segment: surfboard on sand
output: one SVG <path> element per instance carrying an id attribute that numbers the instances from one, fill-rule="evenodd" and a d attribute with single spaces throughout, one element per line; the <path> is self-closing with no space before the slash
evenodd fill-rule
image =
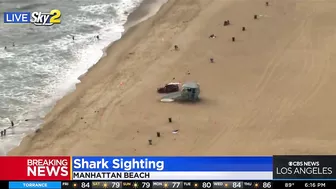
<path id="1" fill-rule="evenodd" d="M 160 102 L 173 102 L 174 100 L 175 99 L 168 98 L 164 98 L 160 100 L 162 101 Z"/>
<path id="2" fill-rule="evenodd" d="M 181 97 L 181 92 L 179 91 L 177 92 L 171 93 L 166 95 L 161 98 L 161 102 L 172 102 L 176 100 Z"/>

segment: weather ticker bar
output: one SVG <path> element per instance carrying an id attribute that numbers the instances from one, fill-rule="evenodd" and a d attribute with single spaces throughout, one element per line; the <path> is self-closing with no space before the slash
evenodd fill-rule
<path id="1" fill-rule="evenodd" d="M 281 189 L 288 188 L 292 189 L 313 188 L 329 188 L 336 189 L 336 180 L 332 181 L 315 180 L 313 181 L 276 181 L 271 181 L 61 181 L 53 181 L 52 183 L 47 181 L 0 181 L 0 189 L 20 189 L 24 188 L 29 189 L 33 188 L 36 189 L 95 189 Z M 34 187 L 31 186 L 37 183 Z M 38 186 L 40 183 L 41 187 Z"/>
<path id="2" fill-rule="evenodd" d="M 313 188 L 329 188 L 336 189 L 336 181 L 67 181 L 62 183 L 62 189 L 281 189 L 288 188 L 292 189 Z"/>

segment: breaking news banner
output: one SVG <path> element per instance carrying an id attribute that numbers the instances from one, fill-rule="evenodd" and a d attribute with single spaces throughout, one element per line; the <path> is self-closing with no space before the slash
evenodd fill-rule
<path id="1" fill-rule="evenodd" d="M 79 157 L 53 156 L 45 157 L 33 156 L 25 157 L 3 156 L 0 159 L 0 188 L 20 189 L 23 188 L 30 189 L 34 188 L 57 189 L 77 189 L 81 188 L 85 189 L 130 188 L 153 188 L 157 189 L 174 188 L 192 188 L 196 189 L 201 188 L 252 188 L 256 189 L 261 188 L 319 188 L 336 188 L 336 176 L 334 172 L 336 167 L 336 156 L 284 156 L 262 157 Z"/>
<path id="2" fill-rule="evenodd" d="M 72 157 L 72 179 L 75 180 L 271 180 L 273 167 L 272 162 L 272 157 Z"/>
<path id="3" fill-rule="evenodd" d="M 34 180 L 38 181 L 39 180 L 71 180 L 71 158 L 64 156 L 65 157 L 60 156 L 54 157 L 50 156 L 46 157 L 38 156 L 29 156 L 25 157 L 21 156 L 16 157 L 14 156 L 0 156 L 0 180 Z"/>

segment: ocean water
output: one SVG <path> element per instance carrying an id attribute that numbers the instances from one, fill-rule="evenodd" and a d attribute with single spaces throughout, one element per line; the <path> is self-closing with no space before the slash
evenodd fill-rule
<path id="1" fill-rule="evenodd" d="M 104 48 L 114 41 L 119 39 L 124 29 L 123 25 L 127 20 L 127 15 L 139 6 L 142 0 L 20 0 L 0 0 L 0 11 L 1 15 L 0 28 L 0 130 L 10 127 L 7 131 L 5 137 L 0 137 L 0 155 L 4 155 L 11 149 L 18 145 L 26 134 L 37 129 L 42 122 L 42 118 L 48 113 L 56 101 L 75 88 L 75 84 L 79 82 L 78 77 L 83 74 L 102 57 Z M 31 24 L 3 24 L 3 12 L 35 11 L 48 12 L 53 9 L 58 9 L 62 12 L 61 24 L 50 26 L 35 26 Z M 10 119 L 16 125 L 11 129 Z M 98 34 L 101 40 L 95 39 Z M 76 38 L 73 42 L 72 35 Z"/>

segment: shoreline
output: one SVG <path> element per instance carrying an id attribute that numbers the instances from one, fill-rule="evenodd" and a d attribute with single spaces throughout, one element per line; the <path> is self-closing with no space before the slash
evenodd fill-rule
<path id="1" fill-rule="evenodd" d="M 115 82 L 119 82 L 118 78 L 120 75 L 120 61 L 129 58 L 126 56 L 132 55 L 132 52 L 128 53 L 133 46 L 133 44 L 137 44 L 148 34 L 148 30 L 152 29 L 152 25 L 162 17 L 169 13 L 170 9 L 178 6 L 179 0 L 169 0 L 163 4 L 156 14 L 137 24 L 133 24 L 127 28 L 120 39 L 111 43 L 107 50 L 106 56 L 104 56 L 83 75 L 80 80 L 81 82 L 76 85 L 76 89 L 59 100 L 56 104 L 44 119 L 44 122 L 37 131 L 24 137 L 19 146 L 11 150 L 7 154 L 8 156 L 25 154 L 27 155 L 36 153 L 29 150 L 32 146 L 37 144 L 33 140 L 40 140 L 36 138 L 42 137 L 44 132 L 49 132 L 54 129 L 58 130 L 57 126 L 55 126 L 55 120 L 60 119 L 61 115 L 70 110 L 68 109 L 75 104 L 79 103 L 81 99 L 86 92 L 84 91 L 90 86 L 95 86 L 104 76 L 108 76 Z M 110 69 L 116 69 L 111 75 Z M 199 0 L 195 0 L 196 3 L 192 3 L 197 5 Z M 124 46 L 120 49 L 115 47 L 119 46 Z M 192 0 L 186 0 L 189 2 L 195 2 Z M 54 154 L 54 152 L 50 152 L 49 154 Z M 170 44 L 168 48 L 172 47 Z M 100 74 L 96 75 L 98 71 Z M 166 44 L 164 48 L 167 48 Z M 96 78 L 93 81 L 92 78 Z"/>
<path id="2" fill-rule="evenodd" d="M 130 30 L 153 16 L 158 13 L 159 10 L 170 0 L 154 0 L 149 3 L 150 2 L 145 0 L 137 7 L 136 7 L 134 11 L 130 13 L 125 24 L 124 25 L 125 31 L 121 34 L 121 38 L 115 41 L 113 41 L 107 46 L 103 49 L 102 48 L 103 53 L 102 57 L 98 60 L 98 62 L 93 65 L 84 73 L 78 77 L 79 82 L 75 84 L 75 90 L 72 90 L 67 93 L 60 99 L 56 101 L 54 105 L 50 108 L 50 110 L 42 119 L 43 121 L 34 132 L 28 133 L 23 137 L 19 145 L 9 150 L 6 154 L 6 155 L 10 155 L 10 153 L 20 146 L 24 142 L 25 138 L 29 138 L 33 136 L 40 131 L 45 124 L 46 124 L 46 120 L 51 112 L 52 112 L 59 101 L 75 92 L 83 81 L 83 80 L 90 71 L 98 64 L 100 63 L 105 56 L 108 56 L 108 51 L 110 51 L 114 48 L 115 44 L 116 43 L 122 39 L 127 33 Z"/>
<path id="3" fill-rule="evenodd" d="M 331 147 L 336 145 L 333 113 L 336 109 L 332 102 L 336 93 L 334 86 L 336 66 L 332 64 L 336 58 L 333 50 L 336 43 L 336 23 L 331 19 L 336 16 L 334 0 L 326 0 L 322 2 L 291 0 L 278 0 L 270 1 L 270 6 L 265 6 L 265 1 L 235 0 L 170 0 L 152 17 L 128 30 L 122 38 L 111 45 L 105 57 L 84 76 L 74 92 L 60 100 L 46 118 L 43 127 L 36 134 L 26 137 L 20 146 L 10 152 L 9 155 L 42 155 L 113 156 L 117 155 L 130 156 L 170 156 L 237 155 L 316 154 L 334 154 L 335 150 Z M 156 93 L 156 88 L 172 81 L 182 82 L 195 81 L 201 85 L 200 101 L 196 103 L 163 103 L 159 101 L 160 95 Z M 229 19 L 231 24 L 224 26 L 223 22 Z M 178 49 L 174 50 L 174 45 L 178 45 Z M 213 33 L 216 37 L 209 37 Z"/>
<path id="4" fill-rule="evenodd" d="M 135 10 L 129 14 L 129 15 L 126 22 L 123 26 L 124 26 L 124 32 L 121 33 L 121 38 L 117 40 L 111 42 L 109 45 L 102 49 L 103 53 L 102 57 L 99 59 L 97 63 L 96 63 L 87 70 L 88 71 L 77 78 L 80 82 L 76 84 L 76 89 L 78 84 L 82 83 L 82 78 L 94 67 L 106 56 L 107 56 L 107 53 L 112 46 L 126 35 L 128 31 L 142 22 L 145 21 L 156 14 L 169 0 L 153 0 L 149 4 L 149 1 L 143 0 L 139 6 L 135 8 Z M 155 10 L 157 11 L 152 11 L 153 5 Z"/>

